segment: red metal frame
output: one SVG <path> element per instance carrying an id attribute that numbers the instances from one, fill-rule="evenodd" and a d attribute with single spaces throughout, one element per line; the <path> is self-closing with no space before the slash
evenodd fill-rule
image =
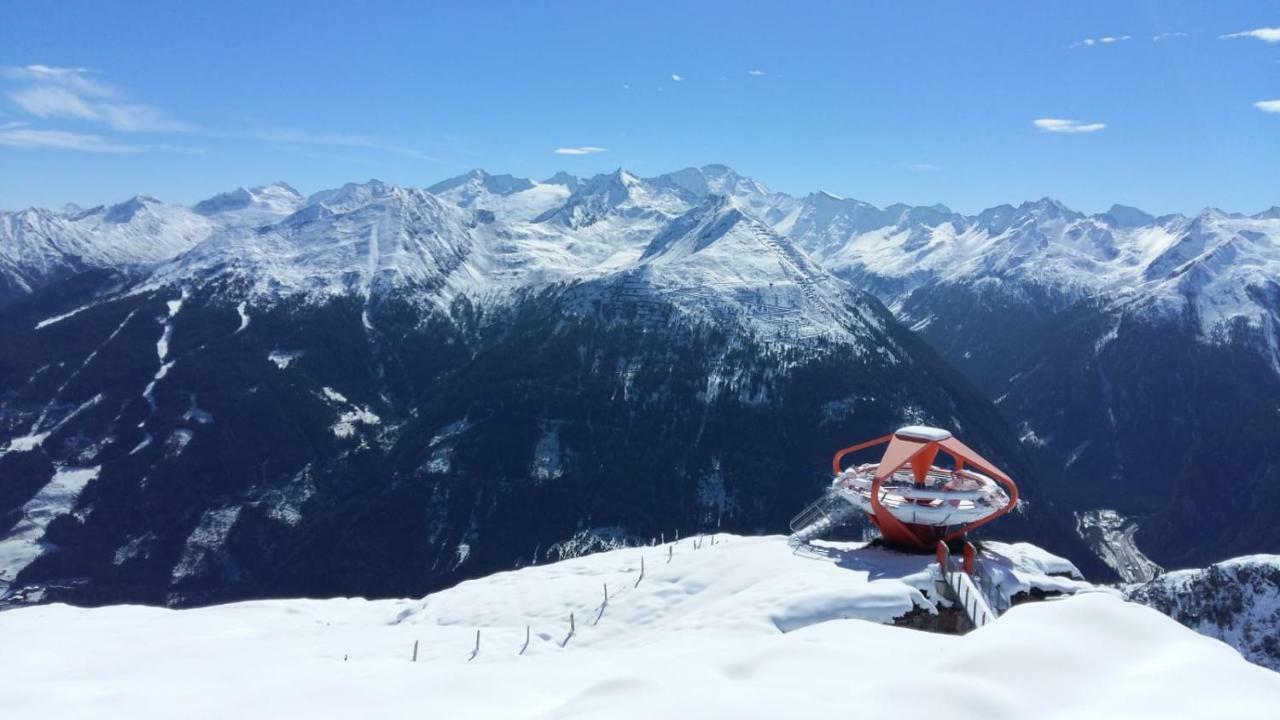
<path id="1" fill-rule="evenodd" d="M 842 458 L 852 453 L 882 444 L 888 445 L 874 475 L 870 492 L 870 500 L 873 511 L 868 516 L 887 542 L 931 550 L 938 543 L 951 541 L 1006 514 L 1016 506 L 1018 499 L 1017 487 L 1013 480 L 976 452 L 954 437 L 938 440 L 929 440 L 890 434 L 839 450 L 834 456 L 832 466 L 834 474 L 840 475 Z M 1005 488 L 1009 496 L 1008 503 L 992 515 L 963 526 L 949 533 L 945 533 L 945 528 L 929 525 L 903 523 L 881 504 L 879 492 L 883 481 L 909 464 L 917 483 L 922 484 L 939 451 L 951 456 L 957 470 L 967 465 L 989 476 Z"/>

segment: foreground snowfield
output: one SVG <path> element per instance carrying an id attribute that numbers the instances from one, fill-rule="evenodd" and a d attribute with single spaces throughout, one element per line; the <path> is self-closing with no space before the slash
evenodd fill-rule
<path id="1" fill-rule="evenodd" d="M 704 718 L 791 717 L 823 712 L 867 717 L 904 711 L 957 718 L 1042 717 L 1270 717 L 1280 701 L 1280 675 L 1247 663 L 1229 646 L 1194 633 L 1155 611 L 1103 592 L 1084 592 L 1066 600 L 1018 605 L 993 624 L 960 638 L 877 624 L 914 609 L 931 612 L 929 559 L 837 545 L 826 556 L 795 556 L 780 537 L 718 536 L 716 541 L 624 549 L 479 579 L 419 600 L 366 601 L 357 599 L 260 601 L 183 611 L 131 606 L 84 609 L 55 605 L 0 612 L 7 661 L 0 680 L 4 708 L 14 717 L 244 718 L 319 717 L 514 718 Z M 1070 570 L 1070 564 L 1029 546 L 995 544 L 1010 590 L 1033 585 L 1083 590 L 1085 583 L 1046 575 Z M 573 612 L 577 631 L 562 648 Z M 610 600 L 599 616 L 606 583 Z M 410 661 L 417 640 L 418 663 Z"/>

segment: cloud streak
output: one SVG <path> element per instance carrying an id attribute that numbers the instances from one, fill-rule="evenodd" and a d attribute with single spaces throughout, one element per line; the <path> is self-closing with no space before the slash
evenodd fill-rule
<path id="1" fill-rule="evenodd" d="M 1106 36 L 1095 38 L 1087 38 L 1072 46 L 1072 47 L 1103 45 L 1107 45 L 1130 40 L 1133 36 L 1127 35 L 1121 36 Z"/>
<path id="2" fill-rule="evenodd" d="M 1280 42 L 1280 27 L 1269 28 L 1265 27 L 1244 31 L 1221 35 L 1218 37 L 1221 39 L 1229 39 L 1252 38 L 1261 40 L 1268 43 L 1275 43 Z"/>
<path id="3" fill-rule="evenodd" d="M 749 71 L 748 69 L 747 74 L 751 76 L 763 76 L 766 74 L 763 70 L 754 69 Z"/>
<path id="4" fill-rule="evenodd" d="M 1254 103 L 1254 107 L 1264 112 L 1280 114 L 1280 99 L 1275 100 L 1268 100 L 1256 102 Z"/>
<path id="5" fill-rule="evenodd" d="M 684 77 L 677 74 L 672 74 L 671 79 L 676 82 L 681 82 L 685 79 Z"/>
<path id="6" fill-rule="evenodd" d="M 9 123 L 0 126 L 0 146 L 20 148 L 47 148 L 97 153 L 124 154 L 138 152 L 141 148 L 109 142 L 98 135 L 54 130 L 29 128 L 23 123 Z"/>
<path id="7" fill-rule="evenodd" d="M 188 133 L 198 130 L 194 125 L 173 119 L 165 112 L 153 106 L 129 102 L 119 90 L 98 80 L 91 69 L 83 68 L 65 68 L 42 65 L 0 68 L 0 75 L 22 86 L 8 93 L 9 99 L 27 114 L 43 119 L 71 119 L 98 123 L 117 131 L 136 133 Z"/>
<path id="8" fill-rule="evenodd" d="M 594 154 L 606 152 L 607 148 L 592 146 L 581 146 L 579 147 L 559 147 L 554 150 L 554 154 L 577 156 Z"/>
<path id="9" fill-rule="evenodd" d="M 259 142 L 273 145 L 320 146 L 372 150 L 430 162 L 441 161 L 414 148 L 384 142 L 358 134 L 322 133 L 277 129 L 216 130 L 177 120 L 156 106 L 131 102 L 121 90 L 100 80 L 97 71 L 82 67 L 62 67 L 34 64 L 23 66 L 0 66 L 0 79 L 9 82 L 7 97 L 15 107 L 31 117 L 47 121 L 75 121 L 93 123 L 113 132 L 135 134 L 184 134 L 214 139 Z M 111 140 L 95 133 L 57 129 L 27 127 L 25 122 L 22 127 L 4 126 L 0 144 L 12 147 L 42 147 L 105 153 L 127 153 L 145 151 L 200 153 L 202 149 L 158 143 L 144 144 Z"/>
<path id="10" fill-rule="evenodd" d="M 1086 123 L 1072 119 L 1048 118 L 1034 119 L 1032 124 L 1041 131 L 1068 134 L 1079 134 L 1096 132 L 1108 127 L 1103 123 L 1096 122 Z"/>

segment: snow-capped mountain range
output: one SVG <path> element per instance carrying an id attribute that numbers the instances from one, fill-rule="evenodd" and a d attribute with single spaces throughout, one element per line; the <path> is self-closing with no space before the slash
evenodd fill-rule
<path id="1" fill-rule="evenodd" d="M 1249 216 L 1208 209 L 1196 217 L 1151 215 L 1118 204 L 1105 214 L 1086 216 L 1048 198 L 964 216 L 941 205 L 880 207 L 819 192 L 800 199 L 778 193 L 723 166 L 708 166 L 642 179 L 624 170 L 583 180 L 562 173 L 543 182 L 475 171 L 422 191 L 373 181 L 320 192 L 304 199 L 285 183 L 224 193 L 187 208 L 140 196 L 110 207 L 58 212 L 40 209 L 0 213 L 0 278 L 9 300 L 82 268 L 153 266 L 157 282 L 244 276 L 256 297 L 300 293 L 368 292 L 376 284 L 431 288 L 442 302 L 457 293 L 482 296 L 665 264 L 649 244 L 687 227 L 703 235 L 686 257 L 716 245 L 708 233 L 723 233 L 740 218 L 792 258 L 778 255 L 765 272 L 736 265 L 761 262 L 754 251 L 724 250 L 731 261 L 708 270 L 720 286 L 794 277 L 794 282 L 813 282 L 820 270 L 866 284 L 895 308 L 913 291 L 928 284 L 998 278 L 1030 282 L 1071 298 L 1094 297 L 1125 311 L 1195 318 L 1205 341 L 1245 331 L 1254 333 L 1280 369 L 1275 313 L 1280 292 L 1280 207 Z M 732 208 L 721 226 L 699 226 L 699 216 Z"/>
<path id="2" fill-rule="evenodd" d="M 0 478 L 0 539 L 10 562 L 0 582 L 53 586 L 53 597 L 98 601 L 114 597 L 181 604 L 285 592 L 405 594 L 529 560 L 576 533 L 653 533 L 722 523 L 747 530 L 777 530 L 822 481 L 824 459 L 836 447 L 915 421 L 953 428 L 1015 473 L 1029 503 L 1001 525 L 1064 553 L 1087 552 L 1072 532 L 1077 512 L 1115 512 L 1137 525 L 1126 537 L 1160 566 L 1174 567 L 1275 548 L 1280 536 L 1280 503 L 1268 502 L 1280 473 L 1276 326 L 1280 307 L 1280 209 L 1248 217 L 1218 212 L 1156 218 L 1126 206 L 1088 217 L 1047 199 L 962 215 L 942 206 L 881 208 L 821 192 L 794 198 L 715 164 L 644 179 L 624 170 L 584 179 L 561 173 L 541 181 L 475 171 L 423 190 L 370 181 L 303 196 L 284 183 L 228 192 L 187 208 L 140 197 L 108 208 L 0 212 L 0 330 L 14 340 L 0 351 Z M 1223 497 L 1208 467 L 1240 479 L 1238 491 Z"/>

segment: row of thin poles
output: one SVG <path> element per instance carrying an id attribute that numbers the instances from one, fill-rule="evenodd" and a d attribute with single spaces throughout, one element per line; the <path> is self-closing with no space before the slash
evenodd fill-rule
<path id="1" fill-rule="evenodd" d="M 597 625 L 603 617 L 608 605 L 610 596 L 607 581 L 603 584 L 603 599 L 592 625 Z M 575 613 L 571 612 L 568 619 L 569 628 L 566 635 L 558 644 L 563 649 L 577 633 Z M 474 645 L 467 659 L 469 663 L 479 655 L 481 645 L 481 629 L 476 629 Z M 638 574 L 632 588 L 638 588 L 646 576 L 645 557 L 641 555 Z M 527 624 L 525 641 L 517 652 L 517 656 L 523 656 L 529 647 L 531 639 L 531 626 Z M 699 535 L 690 541 L 694 550 L 701 549 L 707 540 L 706 536 Z M 674 547 L 679 541 L 678 539 L 668 546 L 666 564 L 670 564 L 674 557 Z M 417 662 L 419 651 L 419 640 L 414 640 L 410 662 Z M 717 539 L 714 534 L 710 536 L 710 545 L 717 545 Z M 348 659 L 348 655 L 344 655 L 344 661 Z"/>

